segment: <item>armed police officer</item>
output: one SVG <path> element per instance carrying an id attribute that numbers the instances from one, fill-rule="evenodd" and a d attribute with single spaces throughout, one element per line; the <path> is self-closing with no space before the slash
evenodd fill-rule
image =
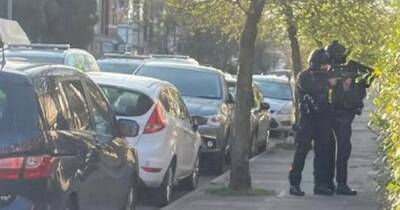
<path id="1" fill-rule="evenodd" d="M 368 73 L 374 71 L 370 68 L 352 60 L 353 65 L 345 65 L 348 52 L 346 48 L 337 41 L 334 41 L 326 47 L 326 51 L 329 55 L 331 59 L 332 70 L 340 79 L 334 89 L 333 99 L 334 109 L 333 128 L 335 135 L 337 144 L 336 163 L 336 180 L 337 184 L 336 193 L 344 195 L 356 195 L 357 192 L 349 187 L 347 182 L 348 172 L 348 162 L 350 157 L 352 146 L 350 139 L 352 134 L 352 126 L 351 126 L 356 114 L 360 114 L 363 107 L 363 100 L 366 96 L 367 80 L 359 80 L 357 83 L 355 79 L 360 77 L 359 72 L 364 70 Z M 331 153 L 331 156 L 329 165 L 331 166 L 330 175 L 331 183 L 333 182 L 335 161 L 335 153 Z"/>
<path id="2" fill-rule="evenodd" d="M 305 194 L 301 189 L 300 185 L 306 157 L 311 147 L 313 140 L 315 153 L 314 164 L 314 179 L 315 185 L 314 194 L 333 195 L 333 190 L 329 188 L 330 180 L 330 176 L 331 166 L 329 166 L 330 156 L 332 153 L 332 140 L 331 136 L 332 132 L 332 109 L 329 98 L 332 91 L 332 87 L 336 85 L 336 79 L 331 79 L 327 73 L 331 67 L 331 62 L 329 56 L 324 49 L 317 49 L 312 52 L 309 58 L 309 68 L 299 73 L 296 85 L 296 99 L 300 116 L 296 125 L 296 136 L 295 134 L 296 150 L 291 169 L 289 173 L 290 189 L 290 194 L 298 196 L 304 196 Z"/>

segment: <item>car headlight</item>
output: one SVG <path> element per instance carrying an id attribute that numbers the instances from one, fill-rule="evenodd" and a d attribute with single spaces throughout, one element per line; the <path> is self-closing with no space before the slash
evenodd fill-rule
<path id="1" fill-rule="evenodd" d="M 277 113 L 277 114 L 286 115 L 291 114 L 292 112 L 292 103 L 288 103 L 280 109 Z"/>
<path id="2" fill-rule="evenodd" d="M 217 115 L 213 115 L 207 116 L 208 120 L 208 124 L 213 125 L 218 125 L 225 122 L 225 118 L 224 116 L 220 114 L 215 114 Z"/>

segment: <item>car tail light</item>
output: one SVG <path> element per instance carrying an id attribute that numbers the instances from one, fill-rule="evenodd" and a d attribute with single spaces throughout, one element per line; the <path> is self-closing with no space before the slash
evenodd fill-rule
<path id="1" fill-rule="evenodd" d="M 158 132 L 164 129 L 166 125 L 166 120 L 164 111 L 163 111 L 160 103 L 157 103 L 144 129 L 144 134 L 149 134 Z"/>
<path id="2" fill-rule="evenodd" d="M 50 172 L 51 159 L 53 159 L 49 156 L 35 156 L 33 157 L 28 157 L 26 158 L 26 162 L 24 174 L 24 178 L 28 179 L 45 178 L 49 176 Z"/>
<path id="3" fill-rule="evenodd" d="M 23 163 L 23 158 L 21 157 L 18 157 L 14 158 L 0 159 L 0 179 L 4 179 L 9 180 L 18 179 Z"/>
<path id="4" fill-rule="evenodd" d="M 157 173 L 161 172 L 162 169 L 160 168 L 144 167 L 142 167 L 143 170 L 149 173 Z"/>
<path id="5" fill-rule="evenodd" d="M 43 156 L 17 157 L 13 158 L 0 159 L 0 179 L 7 180 L 17 180 L 20 176 L 22 170 L 23 172 L 23 179 L 30 179 L 45 178 L 49 176 L 51 161 L 52 160 L 51 156 L 45 155 Z M 24 163 L 25 160 L 25 165 Z"/>

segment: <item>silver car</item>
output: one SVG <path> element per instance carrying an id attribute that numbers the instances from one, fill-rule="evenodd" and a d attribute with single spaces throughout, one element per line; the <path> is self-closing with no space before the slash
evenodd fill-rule
<path id="1" fill-rule="evenodd" d="M 253 76 L 254 80 L 258 85 L 262 91 L 264 96 L 264 102 L 268 102 L 270 105 L 270 111 L 272 114 L 272 118 L 270 126 L 271 131 L 271 135 L 287 137 L 292 133 L 292 125 L 294 121 L 294 114 L 293 93 L 291 83 L 290 77 L 271 74 L 272 75 L 257 75 Z"/>
<path id="2" fill-rule="evenodd" d="M 180 92 L 188 108 L 190 114 L 197 122 L 202 139 L 201 158 L 203 161 L 208 163 L 206 166 L 213 169 L 214 172 L 221 173 L 224 171 L 226 159 L 229 155 L 230 147 L 230 131 L 232 122 L 233 104 L 233 97 L 229 94 L 223 73 L 213 68 L 195 65 L 160 62 L 148 62 L 143 65 L 136 71 L 136 75 L 151 77 L 167 81 L 176 86 Z"/>

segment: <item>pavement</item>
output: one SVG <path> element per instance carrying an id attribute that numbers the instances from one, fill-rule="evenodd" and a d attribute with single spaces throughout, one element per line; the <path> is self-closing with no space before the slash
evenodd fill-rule
<path id="1" fill-rule="evenodd" d="M 293 158 L 294 150 L 282 147 L 278 147 L 268 153 L 264 153 L 251 160 L 250 166 L 252 178 L 252 187 L 276 192 L 274 196 L 220 196 L 208 194 L 206 190 L 225 185 L 230 177 L 228 172 L 216 178 L 209 183 L 186 195 L 163 209 L 166 210 L 229 210 L 245 210 L 249 209 L 262 210 L 374 210 L 378 209 L 378 205 L 375 194 L 375 183 L 374 179 L 376 175 L 373 164 L 377 156 L 376 152 L 377 148 L 376 135 L 368 129 L 368 114 L 371 110 L 367 110 L 361 117 L 357 117 L 353 125 L 353 150 L 349 165 L 349 185 L 359 191 L 358 195 L 353 197 L 335 195 L 333 196 L 322 196 L 313 194 L 312 160 L 314 156 L 312 150 L 308 155 L 306 167 L 303 173 L 302 189 L 306 191 L 306 197 L 296 197 L 289 195 L 288 190 L 289 186 L 287 178 L 289 167 Z"/>

